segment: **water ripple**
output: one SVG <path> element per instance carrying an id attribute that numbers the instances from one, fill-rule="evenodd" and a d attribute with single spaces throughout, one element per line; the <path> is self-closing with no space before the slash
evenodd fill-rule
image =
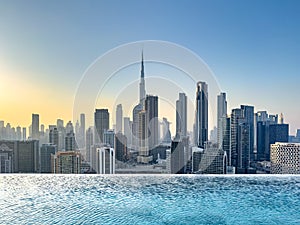
<path id="1" fill-rule="evenodd" d="M 294 176 L 174 176 L 169 175 L 155 176 L 129 175 L 131 176 L 65 175 L 0 175 L 0 224 L 144 224 L 281 224 L 300 224 L 299 210 L 300 206 L 300 176 Z"/>

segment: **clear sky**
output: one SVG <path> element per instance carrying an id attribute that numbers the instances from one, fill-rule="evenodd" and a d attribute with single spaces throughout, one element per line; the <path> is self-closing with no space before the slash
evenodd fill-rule
<path id="1" fill-rule="evenodd" d="M 83 74 L 92 62 L 107 51 L 125 43 L 143 40 L 161 40 L 173 42 L 190 49 L 202 58 L 214 73 L 222 91 L 226 92 L 228 97 L 229 110 L 243 104 L 255 105 L 255 111 L 266 110 L 271 114 L 283 113 L 292 134 L 300 127 L 300 106 L 299 102 L 300 90 L 300 2 L 287 0 L 278 1 L 274 0 L 228 1 L 223 0 L 195 1 L 94 1 L 50 0 L 30 1 L 0 0 L 0 119 L 15 126 L 19 125 L 28 127 L 31 122 L 31 113 L 40 113 L 40 123 L 53 124 L 59 117 L 66 121 L 72 119 L 72 107 L 76 90 Z M 136 76 L 140 76 L 138 68 Z"/>

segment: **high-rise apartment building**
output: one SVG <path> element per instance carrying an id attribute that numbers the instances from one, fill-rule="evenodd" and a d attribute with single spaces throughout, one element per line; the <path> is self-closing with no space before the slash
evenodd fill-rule
<path id="1" fill-rule="evenodd" d="M 14 149 L 13 147 L 9 147 L 5 142 L 7 141 L 0 141 L 0 173 L 13 173 L 14 171 Z"/>
<path id="2" fill-rule="evenodd" d="M 300 174 L 300 144 L 298 143 L 282 143 L 278 142 L 274 144 L 271 144 L 271 165 L 270 172 L 273 174 Z"/>
<path id="3" fill-rule="evenodd" d="M 62 174 L 77 174 L 81 173 L 81 155 L 79 151 L 68 151 L 64 152 L 55 152 L 57 153 L 53 156 L 54 168 L 53 172 L 55 173 Z"/>

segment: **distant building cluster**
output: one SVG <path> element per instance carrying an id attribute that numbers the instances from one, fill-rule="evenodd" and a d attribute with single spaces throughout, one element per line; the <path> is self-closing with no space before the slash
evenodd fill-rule
<path id="1" fill-rule="evenodd" d="M 208 84 L 204 81 L 197 81 L 195 95 L 195 106 L 193 130 L 188 132 L 188 118 L 187 97 L 185 93 L 179 93 L 176 103 L 176 127 L 174 136 L 171 135 L 169 118 L 158 119 L 159 111 L 159 96 L 147 94 L 145 80 L 144 61 L 142 53 L 138 103 L 133 109 L 131 118 L 123 115 L 122 103 L 117 105 L 115 114 L 116 124 L 110 125 L 110 113 L 108 109 L 95 109 L 94 116 L 94 125 L 89 127 L 85 126 L 85 114 L 81 114 L 74 127 L 71 121 L 64 125 L 64 121 L 60 119 L 54 124 L 46 128 L 43 124 L 40 125 L 38 114 L 32 114 L 32 122 L 27 132 L 27 128 L 21 127 L 14 128 L 8 123 L 4 127 L 4 121 L 0 121 L 0 173 L 94 173 L 103 174 L 128 173 L 214 174 L 290 173 L 295 174 L 300 174 L 300 146 L 300 128 L 295 136 L 289 136 L 289 125 L 284 123 L 283 115 L 272 115 L 265 111 L 255 112 L 254 106 L 245 105 L 232 109 L 228 115 L 226 93 L 220 93 L 217 97 L 217 126 L 209 134 L 208 127 L 209 116 L 208 111 Z"/>

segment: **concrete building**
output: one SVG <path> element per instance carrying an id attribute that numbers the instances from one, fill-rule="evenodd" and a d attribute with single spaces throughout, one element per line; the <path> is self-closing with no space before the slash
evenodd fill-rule
<path id="1" fill-rule="evenodd" d="M 9 147 L 5 144 L 5 142 L 0 143 L 0 173 L 13 173 L 14 171 L 14 149 Z"/>
<path id="2" fill-rule="evenodd" d="M 219 148 L 217 144 L 207 144 L 200 158 L 200 163 L 198 169 L 199 169 L 197 173 L 206 174 L 226 174 L 227 170 L 227 157 L 226 152 Z"/>
<path id="3" fill-rule="evenodd" d="M 54 172 L 53 170 L 54 173 L 63 174 L 79 174 L 81 171 L 81 155 L 79 151 L 69 151 L 65 152 L 55 152 L 57 153 L 53 156 Z"/>
<path id="4" fill-rule="evenodd" d="M 184 174 L 185 166 L 186 165 L 185 160 L 184 144 L 182 141 L 178 140 L 173 140 L 171 144 L 171 156 L 170 160 L 171 166 L 171 174 Z"/>
<path id="5" fill-rule="evenodd" d="M 278 142 L 274 144 L 271 144 L 271 166 L 270 170 L 271 174 L 300 174 L 300 144 L 298 143 L 280 143 Z"/>
<path id="6" fill-rule="evenodd" d="M 104 146 L 96 149 L 98 150 L 96 151 L 97 155 L 97 165 L 96 172 L 99 174 L 114 174 L 115 172 L 115 154 L 114 149 L 106 146 Z"/>

